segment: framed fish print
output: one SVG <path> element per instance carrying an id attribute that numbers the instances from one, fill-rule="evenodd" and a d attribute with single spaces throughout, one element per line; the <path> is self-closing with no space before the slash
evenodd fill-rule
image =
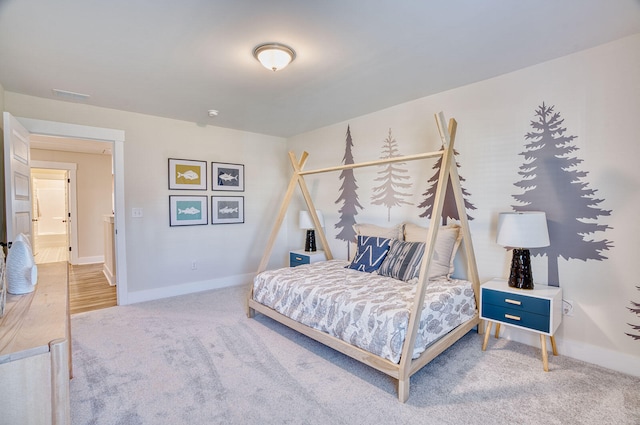
<path id="1" fill-rule="evenodd" d="M 212 196 L 211 200 L 212 205 L 211 224 L 217 224 L 244 223 L 244 196 Z"/>
<path id="2" fill-rule="evenodd" d="M 205 190 L 207 189 L 207 165 L 206 161 L 187 160 L 169 158 L 169 189 Z"/>
<path id="3" fill-rule="evenodd" d="M 244 191 L 244 165 L 240 164 L 222 163 L 212 162 L 212 190 L 217 191 Z"/>
<path id="4" fill-rule="evenodd" d="M 208 213 L 207 196 L 192 196 L 175 195 L 169 196 L 170 210 L 170 226 L 208 225 Z"/>

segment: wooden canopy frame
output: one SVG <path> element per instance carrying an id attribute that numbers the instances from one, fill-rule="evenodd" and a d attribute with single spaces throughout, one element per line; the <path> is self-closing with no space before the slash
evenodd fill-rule
<path id="1" fill-rule="evenodd" d="M 437 189 L 426 240 L 426 248 L 420 268 L 418 285 L 410 312 L 408 327 L 399 364 L 390 361 L 361 349 L 328 334 L 297 322 L 253 300 L 253 285 L 248 297 L 248 316 L 252 318 L 257 311 L 299 332 L 378 370 L 396 379 L 399 401 L 404 402 L 409 398 L 410 377 L 477 325 L 479 333 L 483 332 L 482 322 L 479 317 L 478 308 L 472 319 L 460 325 L 428 347 L 417 359 L 412 358 L 427 286 L 427 271 L 431 263 L 446 191 L 447 181 L 451 182 L 460 222 L 467 262 L 468 280 L 472 282 L 477 306 L 479 306 L 479 293 L 480 285 L 476 263 L 463 196 L 454 156 L 454 144 L 457 127 L 455 119 L 451 118 L 447 129 L 444 125 L 445 115 L 441 112 L 435 116 L 443 146 L 442 150 L 427 153 L 390 158 L 354 164 L 349 164 L 307 171 L 302 171 L 308 157 L 308 152 L 303 152 L 299 161 L 292 152 L 288 152 L 294 172 L 287 189 L 266 248 L 257 272 L 260 273 L 266 269 L 278 233 L 283 222 L 296 185 L 299 186 L 328 261 L 333 258 L 326 236 L 321 226 L 311 197 L 304 179 L 305 175 L 322 173 L 437 157 L 442 157 Z"/>

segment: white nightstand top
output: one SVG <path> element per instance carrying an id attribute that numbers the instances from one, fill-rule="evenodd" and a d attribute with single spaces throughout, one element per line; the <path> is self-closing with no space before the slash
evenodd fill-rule
<path id="1" fill-rule="evenodd" d="M 562 288 L 552 286 L 534 283 L 534 289 L 522 289 L 508 286 L 507 279 L 495 278 L 482 284 L 481 287 L 527 296 L 531 296 L 541 298 L 553 299 Z"/>
<path id="2" fill-rule="evenodd" d="M 300 255 L 304 255 L 311 256 L 320 255 L 324 256 L 325 255 L 323 250 L 309 251 L 305 251 L 304 249 L 301 249 L 297 250 L 292 250 L 289 252 Z"/>

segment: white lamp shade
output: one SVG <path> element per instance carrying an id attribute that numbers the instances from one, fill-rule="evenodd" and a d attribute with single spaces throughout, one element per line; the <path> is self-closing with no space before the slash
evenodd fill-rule
<path id="1" fill-rule="evenodd" d="M 308 211 L 299 211 L 299 225 L 300 229 L 314 229 L 315 227 Z M 316 210 L 316 214 L 320 223 L 320 226 L 324 228 L 324 220 L 321 211 Z"/>
<path id="2" fill-rule="evenodd" d="M 534 248 L 545 247 L 550 245 L 546 216 L 545 212 L 514 212 L 500 213 L 499 216 L 497 234 L 497 243 L 505 247 L 518 248 Z"/>

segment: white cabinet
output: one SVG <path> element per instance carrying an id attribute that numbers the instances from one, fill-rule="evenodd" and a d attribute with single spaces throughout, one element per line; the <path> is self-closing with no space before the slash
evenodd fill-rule
<path id="1" fill-rule="evenodd" d="M 104 215 L 104 259 L 103 272 L 107 279 L 110 285 L 115 286 L 116 284 L 116 273 L 115 250 L 115 242 L 114 215 Z"/>
<path id="2" fill-rule="evenodd" d="M 554 334 L 562 320 L 562 288 L 538 284 L 532 289 L 521 289 L 509 287 L 507 281 L 503 279 L 494 279 L 481 285 L 480 308 L 480 318 L 486 320 L 488 325 L 483 343 L 482 350 L 486 349 L 492 324 L 496 322 L 496 330 L 495 337 L 498 338 L 501 324 L 539 333 L 542 353 L 543 369 L 548 372 L 548 360 L 545 336 L 549 336 L 551 341 L 553 354 L 558 355 Z"/>

